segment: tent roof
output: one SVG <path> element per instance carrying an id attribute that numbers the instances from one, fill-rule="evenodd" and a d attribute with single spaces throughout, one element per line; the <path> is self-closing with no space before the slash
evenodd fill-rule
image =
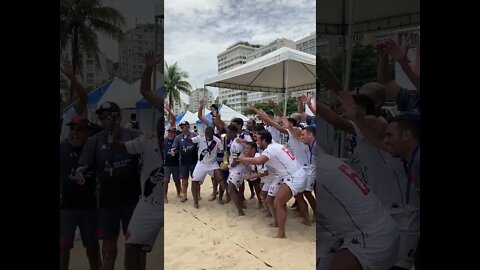
<path id="1" fill-rule="evenodd" d="M 87 106 L 89 107 L 93 107 L 101 98 L 109 88 L 113 81 L 113 78 L 105 83 L 93 90 L 88 94 L 87 101 Z M 64 108 L 64 112 L 66 112 L 71 109 L 74 105 L 76 101 L 70 104 Z"/>
<path id="2" fill-rule="evenodd" d="M 420 23 L 420 0 L 355 0 L 354 9 L 355 33 L 399 28 L 403 28 L 411 26 L 418 26 Z M 317 2 L 316 30 L 317 34 L 346 35 L 349 15 L 350 14 L 349 5 L 350 0 L 323 0 Z"/>
<path id="3" fill-rule="evenodd" d="M 138 89 L 136 89 L 129 84 L 119 78 L 115 77 L 112 82 L 108 89 L 98 102 L 98 104 L 102 104 L 107 101 L 114 102 L 118 104 L 120 108 L 124 109 L 129 108 L 135 108 L 136 102 L 142 98 L 142 97 Z"/>
<path id="4" fill-rule="evenodd" d="M 236 68 L 210 78 L 206 79 L 205 84 L 207 86 L 243 90 L 280 93 L 285 93 L 285 83 L 283 77 L 285 72 L 284 68 L 288 65 L 288 73 L 287 83 L 289 91 L 293 91 L 313 89 L 316 87 L 315 73 L 316 57 L 312 55 L 293 49 L 286 47 L 281 48 Z"/>

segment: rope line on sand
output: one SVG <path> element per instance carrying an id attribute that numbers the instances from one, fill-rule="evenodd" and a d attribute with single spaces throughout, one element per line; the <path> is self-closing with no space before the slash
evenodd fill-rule
<path id="1" fill-rule="evenodd" d="M 271 268 L 275 269 L 273 266 L 266 262 L 262 259 L 248 250 L 244 247 L 234 241 L 230 238 L 228 236 L 224 235 L 224 237 L 234 243 L 239 247 L 245 251 L 249 254 L 265 264 L 267 266 Z M 199 219 L 195 214 L 191 212 L 186 210 L 187 209 L 182 208 L 183 211 L 189 214 L 200 222 L 204 224 L 206 226 L 211 228 L 212 230 L 217 231 L 215 228 L 209 225 L 205 222 Z"/>

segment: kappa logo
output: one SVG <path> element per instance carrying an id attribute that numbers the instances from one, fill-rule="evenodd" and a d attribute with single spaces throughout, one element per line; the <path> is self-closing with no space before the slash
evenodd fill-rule
<path id="1" fill-rule="evenodd" d="M 106 150 L 107 149 L 106 144 L 103 144 L 100 149 L 101 150 Z"/>
<path id="2" fill-rule="evenodd" d="M 353 238 L 350 242 L 351 244 L 358 245 L 360 244 L 359 240 L 357 238 Z"/>
<path id="3" fill-rule="evenodd" d="M 408 256 L 410 259 L 414 259 L 415 255 L 415 253 L 414 249 L 410 249 L 409 253 L 408 251 Z"/>
<path id="4" fill-rule="evenodd" d="M 391 208 L 392 209 L 400 208 L 400 206 L 396 203 L 392 203 Z"/>
<path id="5" fill-rule="evenodd" d="M 329 250 L 328 254 L 332 254 L 336 253 L 336 249 L 333 247 L 332 246 Z"/>

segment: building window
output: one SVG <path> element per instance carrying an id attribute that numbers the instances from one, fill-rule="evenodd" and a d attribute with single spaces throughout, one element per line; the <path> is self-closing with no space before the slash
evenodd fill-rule
<path id="1" fill-rule="evenodd" d="M 86 76 L 88 78 L 93 78 L 93 73 L 87 73 Z"/>
<path id="2" fill-rule="evenodd" d="M 354 41 L 356 42 L 363 41 L 364 39 L 364 34 L 362 33 L 355 33 L 354 36 Z"/>
<path id="3" fill-rule="evenodd" d="M 345 42 L 343 37 L 339 37 L 337 41 L 337 47 L 343 47 Z"/>

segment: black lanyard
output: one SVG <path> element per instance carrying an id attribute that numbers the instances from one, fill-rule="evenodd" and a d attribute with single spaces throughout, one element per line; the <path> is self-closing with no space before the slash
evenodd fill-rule
<path id="1" fill-rule="evenodd" d="M 312 146 L 311 147 L 309 146 L 308 145 L 310 153 L 309 162 L 310 166 L 312 164 L 313 150 L 315 146 L 316 142 L 316 138 L 313 142 Z"/>
<path id="2" fill-rule="evenodd" d="M 213 142 L 214 141 L 212 138 L 212 142 L 209 146 L 207 139 L 208 138 L 205 138 L 206 146 L 207 146 L 207 150 L 209 153 L 209 155 L 211 155 L 211 151 L 212 152 L 209 147 L 210 147 L 210 146 Z"/>
<path id="3" fill-rule="evenodd" d="M 405 167 L 407 175 L 407 181 L 406 200 L 406 204 L 409 205 L 410 195 L 410 186 L 412 182 L 413 179 L 412 178 L 411 172 L 413 165 L 415 156 L 420 148 L 420 145 L 417 145 L 412 154 L 410 159 L 410 163 L 406 166 Z"/>

